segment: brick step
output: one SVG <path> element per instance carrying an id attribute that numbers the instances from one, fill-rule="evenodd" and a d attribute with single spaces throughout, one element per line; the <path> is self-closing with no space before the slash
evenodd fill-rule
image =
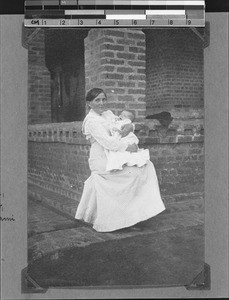
<path id="1" fill-rule="evenodd" d="M 204 203 L 203 199 L 197 198 L 198 199 L 194 199 L 187 201 L 188 200 L 174 203 L 170 203 L 166 204 L 166 213 L 175 213 L 183 211 L 196 211 L 203 212 L 204 210 Z"/>
<path id="2" fill-rule="evenodd" d="M 52 191 L 46 190 L 43 188 L 36 185 L 30 184 L 28 186 L 28 193 L 29 197 L 31 197 L 35 200 L 40 201 L 54 208 L 70 217 L 74 218 L 76 210 L 78 206 L 78 201 L 71 199 L 70 198 L 63 195 L 58 194 Z"/>
<path id="3" fill-rule="evenodd" d="M 61 212 L 51 208 L 47 210 L 48 205 L 46 205 L 40 200 L 29 198 L 28 205 L 29 218 L 28 219 L 28 255 L 29 263 L 48 255 L 51 260 L 58 259 L 66 249 L 84 247 L 94 244 L 106 242 L 112 240 L 120 240 L 150 234 L 156 234 L 159 232 L 167 232 L 167 231 L 196 226 L 202 226 L 204 221 L 204 214 L 198 211 L 187 211 L 171 213 L 162 213 L 157 216 L 146 221 L 141 230 L 122 229 L 121 231 L 107 232 L 97 232 L 88 224 L 80 221 L 72 220 Z"/>
<path id="4" fill-rule="evenodd" d="M 46 190 L 39 186 L 32 184 L 28 184 L 28 193 L 30 197 L 37 201 L 40 201 L 50 206 L 63 213 L 69 217 L 74 218 L 76 210 L 78 206 L 79 202 L 63 195 L 58 194 L 52 191 Z M 189 200 L 187 193 L 182 197 L 180 194 L 179 197 L 180 201 L 175 202 L 167 201 L 166 196 L 164 200 L 166 207 L 166 214 L 170 213 L 174 213 L 186 211 L 196 211 L 203 212 L 204 208 L 203 196 L 199 193 L 191 194 Z M 185 199 L 184 202 L 180 200 Z"/>

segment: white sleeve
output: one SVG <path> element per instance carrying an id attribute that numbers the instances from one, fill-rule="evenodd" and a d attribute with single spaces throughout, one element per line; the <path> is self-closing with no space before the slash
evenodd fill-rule
<path id="1" fill-rule="evenodd" d="M 86 129 L 90 134 L 100 145 L 109 150 L 116 151 L 125 151 L 128 146 L 128 143 L 120 138 L 116 136 L 110 136 L 109 134 L 100 122 L 99 122 L 94 119 L 90 119 L 92 120 L 87 120 L 85 127 Z"/>

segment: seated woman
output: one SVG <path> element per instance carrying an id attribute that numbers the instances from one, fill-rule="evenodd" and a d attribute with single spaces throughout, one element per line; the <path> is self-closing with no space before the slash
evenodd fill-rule
<path id="1" fill-rule="evenodd" d="M 115 151 L 124 151 L 135 152 L 139 149 L 136 144 L 128 145 L 127 141 L 117 136 L 111 136 L 109 129 L 110 125 L 114 120 L 116 116 L 110 111 L 106 109 L 107 98 L 105 92 L 101 89 L 95 88 L 87 92 L 86 101 L 91 109 L 83 121 L 82 130 L 88 140 L 89 138 L 91 144 L 89 160 L 89 166 L 91 171 L 91 175 L 85 182 L 82 196 L 74 218 L 80 219 L 93 224 L 93 228 L 97 231 L 102 232 L 108 232 L 131 226 L 148 219 L 164 211 L 165 207 L 161 198 L 157 176 L 153 165 L 150 160 L 143 167 L 131 166 L 124 166 L 124 168 L 115 172 L 106 171 L 107 158 L 105 153 L 105 149 Z M 129 133 L 133 127 L 132 124 L 127 124 L 124 132 Z"/>

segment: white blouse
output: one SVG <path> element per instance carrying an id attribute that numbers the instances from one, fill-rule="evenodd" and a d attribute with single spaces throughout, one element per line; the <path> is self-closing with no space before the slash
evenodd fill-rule
<path id="1" fill-rule="evenodd" d="M 91 109 L 85 118 L 83 122 L 82 128 L 82 132 L 86 135 L 86 139 L 90 139 L 90 141 L 93 137 L 100 145 L 106 149 L 114 151 L 125 151 L 128 146 L 128 142 L 124 140 L 117 136 L 111 136 L 111 134 L 109 130 L 110 125 L 111 125 L 116 117 L 110 110 L 106 111 L 101 115 L 98 114 Z"/>

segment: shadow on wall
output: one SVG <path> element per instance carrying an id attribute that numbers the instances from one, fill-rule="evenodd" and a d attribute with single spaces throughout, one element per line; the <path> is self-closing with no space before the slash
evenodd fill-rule
<path id="1" fill-rule="evenodd" d="M 172 115 L 168 112 L 164 111 L 163 112 L 151 115 L 146 116 L 146 119 L 158 120 L 163 127 L 167 127 L 168 129 L 168 127 L 172 121 L 174 119 L 170 116 Z"/>

